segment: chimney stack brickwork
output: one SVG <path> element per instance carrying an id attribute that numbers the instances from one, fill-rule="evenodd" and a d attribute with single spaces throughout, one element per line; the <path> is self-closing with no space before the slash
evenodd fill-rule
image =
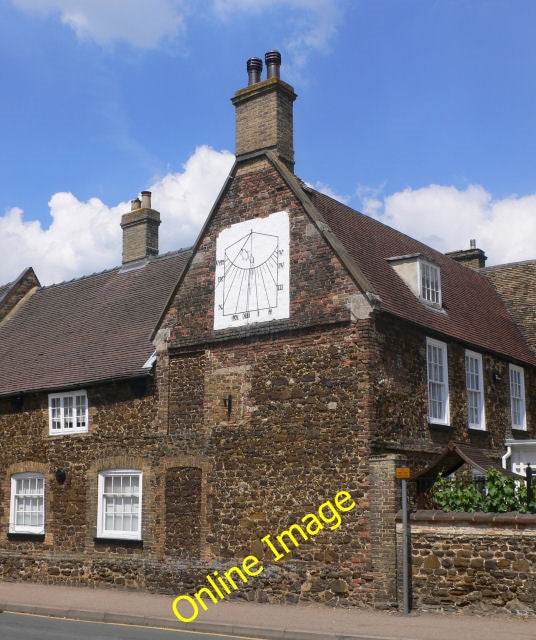
<path id="1" fill-rule="evenodd" d="M 158 228 L 160 224 L 160 213 L 151 208 L 151 192 L 145 190 L 142 194 L 142 200 L 134 199 L 131 204 L 131 211 L 123 215 L 121 221 L 121 226 L 123 230 L 123 242 L 122 263 L 126 264 L 143 260 L 158 254 Z"/>
<path id="2" fill-rule="evenodd" d="M 273 150 L 292 172 L 294 168 L 293 125 L 293 103 L 297 96 L 291 86 L 279 79 L 279 66 L 280 56 L 276 61 L 276 52 L 268 52 L 266 60 L 269 65 L 271 77 L 264 81 L 254 82 L 236 93 L 232 100 L 236 110 L 236 156 L 238 160 L 251 153 L 263 150 Z M 260 61 L 259 59 L 249 59 L 248 66 L 249 82 L 252 77 L 251 60 Z"/>
<path id="3" fill-rule="evenodd" d="M 471 245 L 471 249 L 448 252 L 445 255 L 469 268 L 476 270 L 484 268 L 487 258 L 484 251 Z"/>

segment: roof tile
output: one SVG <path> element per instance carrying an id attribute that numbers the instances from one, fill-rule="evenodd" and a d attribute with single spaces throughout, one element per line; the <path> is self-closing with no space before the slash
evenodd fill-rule
<path id="1" fill-rule="evenodd" d="M 0 327 L 0 396 L 24 392 L 77 387 L 100 381 L 143 375 L 143 366 L 154 350 L 150 337 L 159 315 L 190 255 L 190 249 L 161 256 L 148 262 L 143 268 L 128 270 L 118 268 L 68 282 L 41 288 L 25 302 Z"/>
<path id="2" fill-rule="evenodd" d="M 536 364 L 536 358 L 490 281 L 481 274 L 458 263 L 445 255 L 402 233 L 352 209 L 319 192 L 307 190 L 311 200 L 363 273 L 373 284 L 382 302 L 382 310 L 435 332 L 483 350 L 494 352 L 524 363 Z M 409 254 L 422 254 L 436 261 L 441 267 L 442 297 L 444 313 L 433 309 L 420 302 L 388 262 L 388 258 Z"/>

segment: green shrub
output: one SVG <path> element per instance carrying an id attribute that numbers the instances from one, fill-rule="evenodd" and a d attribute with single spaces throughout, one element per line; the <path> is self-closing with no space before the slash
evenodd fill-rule
<path id="1" fill-rule="evenodd" d="M 527 494 L 525 482 L 520 478 L 520 480 L 504 476 L 501 472 L 492 468 L 488 472 L 483 491 L 481 491 L 476 487 L 469 474 L 465 473 L 453 478 L 441 476 L 435 481 L 431 491 L 435 505 L 443 511 L 468 512 L 480 511 L 489 512 L 507 512 L 512 511 L 527 512 Z M 530 504 L 530 511 L 536 512 L 536 500 Z"/>

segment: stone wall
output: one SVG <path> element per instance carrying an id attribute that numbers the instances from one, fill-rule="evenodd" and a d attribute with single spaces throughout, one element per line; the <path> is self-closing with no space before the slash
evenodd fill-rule
<path id="1" fill-rule="evenodd" d="M 487 451 L 498 459 L 505 452 L 504 437 L 512 437 L 510 408 L 508 360 L 490 353 L 482 353 L 486 431 L 470 429 L 468 425 L 467 395 L 465 373 L 465 345 L 447 339 L 450 419 L 450 425 L 436 425 L 428 422 L 428 402 L 426 352 L 426 334 L 424 330 L 387 315 L 376 317 L 374 340 L 376 347 L 372 369 L 375 407 L 375 426 L 371 447 L 373 452 L 392 451 L 406 454 L 413 473 L 444 450 L 450 440 L 467 443 Z M 534 437 L 534 421 L 536 396 L 529 391 L 536 383 L 533 370 L 525 367 L 525 376 L 527 419 L 527 432 L 513 434 L 513 437 L 526 438 Z"/>
<path id="2" fill-rule="evenodd" d="M 520 615 L 536 615 L 536 515 L 512 513 L 500 514 L 472 513 L 446 513 L 439 511 L 418 511 L 410 516 L 412 554 L 412 608 L 424 611 L 437 610 L 478 613 L 508 613 Z M 401 554 L 402 527 L 399 516 L 397 525 L 398 545 Z M 403 596 L 399 593 L 400 602 Z"/>
<path id="3" fill-rule="evenodd" d="M 3 447 L 0 494 L 0 561 L 2 578 L 61 584 L 81 584 L 141 588 L 175 594 L 196 592 L 211 572 L 234 565 L 250 554 L 257 555 L 266 567 L 262 575 L 240 588 L 232 597 L 272 602 L 315 601 L 354 605 L 372 604 L 382 595 L 374 593 L 373 582 L 381 567 L 374 573 L 370 557 L 368 440 L 369 436 L 370 392 L 367 367 L 370 345 L 370 322 L 364 320 L 354 326 L 287 332 L 278 336 L 253 336 L 248 341 L 226 342 L 208 349 L 171 352 L 165 377 L 168 393 L 157 393 L 150 383 L 142 397 L 128 383 L 87 388 L 90 416 L 88 433 L 50 436 L 48 430 L 47 394 L 27 395 L 19 412 L 14 414 L 10 399 L 0 400 L 0 427 L 9 446 Z M 143 520 L 141 541 L 104 540 L 97 538 L 97 481 L 99 469 L 130 468 L 143 470 Z M 348 490 L 357 504 L 337 529 L 319 532 L 276 563 L 260 538 L 278 534 L 342 490 Z M 42 536 L 8 534 L 10 475 L 22 471 L 36 471 L 46 475 L 46 534 Z M 67 479 L 62 485 L 55 479 L 55 469 L 66 468 Z M 157 403 L 165 397 L 167 408 L 157 420 Z M 230 412 L 222 401 L 231 394 L 234 399 Z"/>

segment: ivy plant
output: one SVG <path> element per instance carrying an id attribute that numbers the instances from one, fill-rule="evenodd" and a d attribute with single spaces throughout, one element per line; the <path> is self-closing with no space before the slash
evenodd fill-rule
<path id="1" fill-rule="evenodd" d="M 447 512 L 453 511 L 458 512 L 472 512 L 482 510 L 483 498 L 482 494 L 471 480 L 466 472 L 452 478 L 441 476 L 436 480 L 432 488 L 432 494 L 435 505 L 440 509 Z"/>
<path id="2" fill-rule="evenodd" d="M 468 512 L 480 511 L 497 513 L 501 512 L 518 511 L 524 513 L 528 511 L 536 512 L 536 499 L 532 502 L 529 509 L 527 505 L 527 492 L 524 480 L 504 476 L 500 471 L 492 468 L 488 470 L 483 490 L 479 490 L 468 473 L 464 473 L 452 478 L 441 476 L 435 481 L 431 491 L 435 505 L 443 511 Z"/>

